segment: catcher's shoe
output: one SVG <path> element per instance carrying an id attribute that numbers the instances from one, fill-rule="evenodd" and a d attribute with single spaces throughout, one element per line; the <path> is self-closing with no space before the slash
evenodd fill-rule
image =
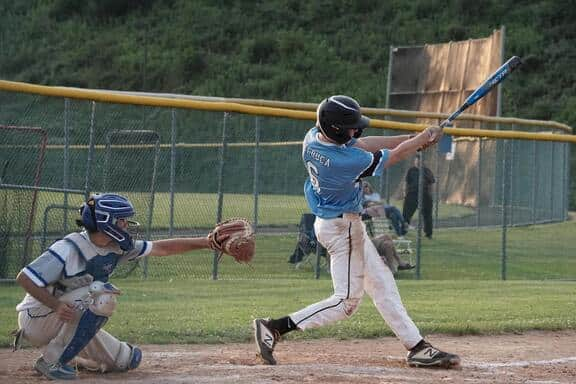
<path id="1" fill-rule="evenodd" d="M 445 352 L 435 348 L 429 343 L 423 340 L 408 353 L 407 360 L 408 365 L 412 367 L 427 367 L 444 368 L 446 369 L 459 367 L 460 363 L 460 359 L 457 355 Z"/>
<path id="2" fill-rule="evenodd" d="M 258 318 L 253 321 L 253 326 L 255 334 L 255 341 L 257 348 L 258 354 L 265 364 L 272 365 L 276 365 L 276 361 L 273 355 L 274 347 L 277 341 L 277 338 L 275 332 L 269 328 L 269 319 Z"/>
<path id="3" fill-rule="evenodd" d="M 51 380 L 73 380 L 77 378 L 77 375 L 75 369 L 67 365 L 62 364 L 58 363 L 52 364 L 48 363 L 42 356 L 36 362 L 34 366 L 35 370 Z"/>

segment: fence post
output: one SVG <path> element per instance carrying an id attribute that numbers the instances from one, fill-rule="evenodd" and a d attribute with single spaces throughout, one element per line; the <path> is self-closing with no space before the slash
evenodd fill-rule
<path id="1" fill-rule="evenodd" d="M 255 140 L 254 159 L 253 182 L 254 211 L 253 214 L 253 223 L 254 231 L 257 232 L 258 228 L 258 208 L 259 186 L 259 154 L 260 134 L 260 130 L 259 117 L 255 117 Z"/>
<path id="2" fill-rule="evenodd" d="M 564 177 L 563 192 L 563 207 L 562 211 L 563 221 L 568 220 L 569 203 L 570 185 L 569 187 L 570 176 L 569 178 L 570 172 L 570 150 L 569 143 L 563 143 L 564 155 L 564 164 L 563 168 L 564 172 L 563 179 Z"/>
<path id="3" fill-rule="evenodd" d="M 550 184 L 549 182 L 550 190 L 550 204 L 549 211 L 550 213 L 549 220 L 551 223 L 554 219 L 554 177 L 555 159 L 554 142 L 549 142 L 550 146 L 550 157 L 551 161 L 550 162 Z"/>
<path id="4" fill-rule="evenodd" d="M 218 198 L 216 220 L 217 223 L 222 221 L 223 203 L 223 181 L 225 165 L 225 159 L 227 147 L 227 121 L 229 116 L 229 112 L 224 112 L 222 126 L 222 143 L 220 152 L 220 156 L 218 178 Z M 213 253 L 213 268 L 212 279 L 217 281 L 218 277 L 218 256 L 219 252 L 215 251 Z"/>
<path id="5" fill-rule="evenodd" d="M 95 112 L 96 102 L 92 100 L 92 105 L 90 121 L 89 134 L 89 148 L 87 162 L 86 166 L 85 183 L 84 189 L 85 191 L 85 200 L 88 200 L 90 193 L 90 182 L 89 182 L 91 174 L 92 162 L 93 160 L 95 147 L 94 140 L 95 132 L 94 134 L 95 126 Z"/>
<path id="6" fill-rule="evenodd" d="M 508 158 L 508 153 L 507 149 L 509 140 L 504 140 L 503 147 L 503 163 L 502 170 L 503 174 L 502 181 L 502 193 L 501 197 L 502 203 L 502 219 L 501 250 L 501 279 L 506 281 L 507 277 L 507 256 L 506 252 L 507 238 L 507 227 L 508 219 L 507 215 L 508 203 L 508 185 L 509 181 L 508 179 L 509 175 L 508 166 L 509 161 Z"/>
<path id="7" fill-rule="evenodd" d="M 537 189 L 538 175 L 539 165 L 537 161 L 537 155 L 538 153 L 537 148 L 537 144 L 536 140 L 533 140 L 532 151 L 533 156 L 532 157 L 532 188 L 531 192 L 532 196 L 531 195 L 532 213 L 532 224 L 536 224 L 536 220 L 537 210 L 536 206 L 537 204 Z"/>
<path id="8" fill-rule="evenodd" d="M 389 45 L 389 55 L 387 77 L 386 90 L 385 105 L 386 109 L 390 107 L 390 97 L 392 82 L 391 84 L 392 76 L 392 70 L 394 57 L 393 54 L 395 49 L 393 45 Z M 383 174 L 380 178 L 379 192 L 383 194 L 383 183 L 385 183 L 385 200 L 387 205 L 390 205 L 390 172 L 388 168 L 385 168 Z M 385 135 L 386 130 L 382 130 L 382 135 Z M 388 120 L 390 116 L 386 116 L 385 119 Z"/>
<path id="9" fill-rule="evenodd" d="M 476 227 L 479 228 L 481 224 L 481 198 L 482 176 L 482 163 L 483 159 L 482 155 L 483 143 L 482 137 L 479 137 L 478 140 L 479 151 L 478 156 L 477 179 L 476 202 L 477 206 L 476 223 Z"/>
<path id="10" fill-rule="evenodd" d="M 67 190 L 69 187 L 69 148 L 70 144 L 69 131 L 68 117 L 69 115 L 70 101 L 67 97 L 64 102 L 64 138 L 63 179 L 63 187 L 66 191 L 64 192 L 63 201 L 64 206 L 68 206 L 68 194 Z M 68 232 L 68 210 L 64 209 L 63 231 L 66 233 Z"/>
<path id="11" fill-rule="evenodd" d="M 417 155 L 419 160 L 418 193 L 418 202 L 417 206 L 418 212 L 418 222 L 416 244 L 416 279 L 419 280 L 421 276 L 421 251 L 423 220 L 424 220 L 422 212 L 423 198 L 423 189 L 424 183 L 423 164 L 424 158 L 423 151 L 419 151 Z"/>
<path id="12" fill-rule="evenodd" d="M 509 226 L 514 226 L 514 200 L 513 202 L 514 196 L 514 179 L 513 181 L 515 158 L 515 153 L 516 141 L 510 141 L 509 144 L 510 150 L 509 148 L 510 158 L 508 163 L 509 170 L 508 175 L 511 177 L 508 181 L 508 185 L 509 191 L 508 195 L 509 211 L 509 217 L 508 222 Z"/>
<path id="13" fill-rule="evenodd" d="M 173 237 L 174 229 L 174 220 L 175 198 L 176 155 L 176 110 L 172 107 L 171 114 L 171 135 L 170 158 L 170 172 L 169 191 L 170 195 L 169 210 L 169 237 Z"/>
<path id="14" fill-rule="evenodd" d="M 439 205 L 440 201 L 440 169 L 441 169 L 440 165 L 441 155 L 439 146 L 436 146 L 436 151 L 434 152 L 436 155 L 436 166 L 434 175 L 436 180 L 434 184 L 434 201 L 433 205 L 434 213 L 433 228 L 438 228 Z"/>
<path id="15" fill-rule="evenodd" d="M 154 156 L 152 176 L 151 186 L 150 193 L 150 200 L 147 230 L 147 238 L 151 240 L 153 214 L 155 203 L 155 196 L 157 177 L 157 168 L 160 155 L 160 136 L 155 132 L 156 136 L 156 140 L 154 148 Z M 143 261 L 143 277 L 146 279 L 148 276 L 148 256 L 146 256 Z"/>

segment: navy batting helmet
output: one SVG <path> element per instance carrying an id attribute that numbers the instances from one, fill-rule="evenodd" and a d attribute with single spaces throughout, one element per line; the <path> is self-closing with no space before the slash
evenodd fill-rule
<path id="1" fill-rule="evenodd" d="M 346 144 L 351 138 L 348 132 L 349 129 L 357 129 L 354 137 L 358 138 L 362 133 L 363 129 L 367 127 L 369 123 L 369 118 L 361 114 L 360 107 L 357 101 L 350 97 L 342 95 L 336 95 L 323 100 L 319 105 L 317 109 L 317 126 L 325 136 L 340 144 Z"/>
<path id="2" fill-rule="evenodd" d="M 128 199 L 120 195 L 111 194 L 96 194 L 91 196 L 80 208 L 81 218 L 82 225 L 89 231 L 99 231 L 104 233 L 116 241 L 122 250 L 129 251 L 134 248 L 133 240 L 130 233 L 117 225 L 118 219 L 126 219 L 133 216 L 135 213 L 134 207 Z M 137 226 L 138 222 L 129 221 L 129 224 Z"/>

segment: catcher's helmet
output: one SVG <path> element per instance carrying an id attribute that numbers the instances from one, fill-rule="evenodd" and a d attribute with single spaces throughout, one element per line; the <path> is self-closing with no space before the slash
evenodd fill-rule
<path id="1" fill-rule="evenodd" d="M 116 241 L 122 250 L 129 251 L 134 248 L 133 240 L 130 233 L 117 225 L 117 220 L 132 217 L 135 213 L 134 207 L 128 199 L 120 195 L 114 194 L 94 194 L 80 207 L 81 221 L 83 226 L 90 231 L 99 231 L 104 233 Z M 130 220 L 129 224 L 134 225 L 139 224 Z"/>
<path id="2" fill-rule="evenodd" d="M 362 133 L 363 129 L 367 127 L 369 123 L 369 118 L 361 114 L 360 107 L 357 101 L 350 97 L 342 95 L 336 95 L 323 100 L 319 105 L 317 109 L 317 126 L 324 135 L 340 144 L 346 144 L 351 138 L 348 132 L 349 129 L 358 129 L 353 137 L 358 138 Z"/>

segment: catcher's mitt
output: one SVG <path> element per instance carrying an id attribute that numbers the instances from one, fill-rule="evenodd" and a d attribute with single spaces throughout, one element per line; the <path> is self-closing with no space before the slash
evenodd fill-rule
<path id="1" fill-rule="evenodd" d="M 248 263 L 253 259 L 255 248 L 255 238 L 253 228 L 249 221 L 243 218 L 232 218 L 217 224 L 213 230 L 208 235 L 211 249 L 215 250 L 220 252 L 220 258 L 223 253 L 230 255 L 239 263 Z"/>

